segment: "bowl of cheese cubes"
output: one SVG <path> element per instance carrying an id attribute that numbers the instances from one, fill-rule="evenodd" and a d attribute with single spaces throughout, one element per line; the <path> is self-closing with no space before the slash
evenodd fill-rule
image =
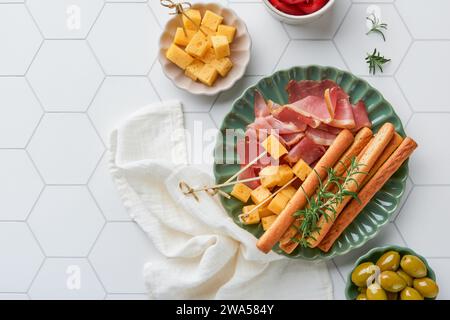
<path id="1" fill-rule="evenodd" d="M 165 74 L 176 86 L 193 94 L 204 95 L 213 95 L 231 88 L 244 74 L 250 59 L 251 40 L 244 22 L 236 15 L 234 11 L 214 3 L 199 4 L 193 5 L 183 13 L 187 15 L 176 15 L 168 22 L 160 39 L 159 61 Z"/>

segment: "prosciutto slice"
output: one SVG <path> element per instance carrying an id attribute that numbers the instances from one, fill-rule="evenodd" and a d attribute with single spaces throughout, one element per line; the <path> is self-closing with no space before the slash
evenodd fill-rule
<path id="1" fill-rule="evenodd" d="M 269 116 L 256 118 L 254 122 L 249 125 L 248 128 L 259 130 L 266 130 L 270 134 L 272 130 L 279 134 L 287 134 L 301 132 L 305 131 L 305 126 L 298 127 L 294 122 L 287 121 L 285 122 L 281 121 L 270 114 Z"/>
<path id="2" fill-rule="evenodd" d="M 250 166 L 249 168 L 244 171 L 238 176 L 238 180 L 242 180 L 257 177 L 258 175 L 259 168 L 258 170 L 258 168 L 254 166 Z M 245 184 L 252 189 L 255 189 L 261 185 L 260 180 L 253 180 L 255 181 L 244 182 L 244 184 Z M 243 167 L 242 165 L 241 168 Z"/>
<path id="3" fill-rule="evenodd" d="M 330 89 L 334 87 L 338 87 L 337 83 L 331 80 L 313 81 L 315 80 L 304 80 L 300 81 L 290 80 L 286 88 L 288 95 L 288 99 L 289 103 L 292 103 L 310 96 L 323 97 L 326 89 Z"/>
<path id="4" fill-rule="evenodd" d="M 265 117 L 270 115 L 270 109 L 261 93 L 257 90 L 255 90 L 254 95 L 254 106 L 255 118 Z"/>
<path id="5" fill-rule="evenodd" d="M 283 139 L 286 146 L 290 147 L 298 143 L 305 135 L 305 133 L 301 132 L 299 133 L 295 133 L 291 134 L 281 135 L 282 140 Z"/>
<path id="6" fill-rule="evenodd" d="M 305 137 L 291 149 L 285 157 L 285 158 L 289 163 L 293 164 L 302 159 L 307 163 L 310 164 L 322 157 L 325 152 L 325 148 L 321 145 L 317 144 L 308 137 Z"/>
<path id="7" fill-rule="evenodd" d="M 316 127 L 320 125 L 320 121 L 309 116 L 306 116 L 301 113 L 295 108 L 290 105 L 286 105 L 276 109 L 273 113 L 274 117 L 278 119 L 283 122 L 291 122 L 296 124 L 299 129 L 303 127 L 303 131 L 307 129 L 307 125 L 311 127 Z"/>
<path id="8" fill-rule="evenodd" d="M 349 100 L 349 95 L 339 87 L 335 87 L 329 90 L 329 103 L 328 103 L 333 110 L 334 114 L 333 120 L 328 125 L 339 128 L 344 128 L 351 129 L 355 127 L 355 123 L 353 115 L 352 106 Z"/>
<path id="9" fill-rule="evenodd" d="M 357 131 L 360 129 L 364 127 L 369 127 L 369 129 L 372 125 L 372 124 L 368 116 L 367 109 L 365 105 L 364 101 L 360 100 L 357 104 L 352 106 L 352 109 L 355 122 L 355 126 L 352 130 Z"/>
<path id="10" fill-rule="evenodd" d="M 332 116 L 330 113 L 326 102 L 324 96 L 320 97 L 314 96 L 309 96 L 302 99 L 287 105 L 292 108 L 297 112 L 303 116 L 312 118 L 328 124 L 333 120 Z"/>
<path id="11" fill-rule="evenodd" d="M 325 146 L 329 146 L 332 144 L 336 137 L 336 135 L 322 130 L 312 128 L 308 128 L 305 133 L 307 137 L 313 141 L 317 144 Z"/>
<path id="12" fill-rule="evenodd" d="M 332 134 L 337 135 L 342 131 L 342 129 L 334 127 L 331 126 L 327 124 L 322 123 L 316 128 L 323 131 L 325 131 Z"/>

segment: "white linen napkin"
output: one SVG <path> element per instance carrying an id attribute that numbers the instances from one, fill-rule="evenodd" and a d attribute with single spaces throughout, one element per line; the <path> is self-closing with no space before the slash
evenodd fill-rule
<path id="1" fill-rule="evenodd" d="M 308 262 L 284 258 L 274 253 L 262 254 L 255 246 L 256 238 L 236 225 L 221 206 L 218 199 L 199 192 L 200 202 L 191 197 L 184 196 L 177 185 L 182 179 L 192 186 L 213 184 L 214 180 L 204 172 L 187 164 L 187 155 L 181 103 L 175 100 L 148 106 L 133 114 L 111 133 L 110 150 L 110 170 L 125 206 L 132 218 L 138 223 L 165 258 L 146 263 L 143 270 L 144 278 L 150 297 L 154 299 L 332 299 L 332 285 L 325 262 Z"/>

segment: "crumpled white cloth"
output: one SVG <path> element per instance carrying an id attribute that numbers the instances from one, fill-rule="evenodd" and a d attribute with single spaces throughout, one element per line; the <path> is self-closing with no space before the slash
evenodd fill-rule
<path id="1" fill-rule="evenodd" d="M 177 185 L 182 179 L 192 186 L 213 184 L 213 179 L 202 171 L 186 164 L 188 160 L 181 103 L 175 100 L 148 106 L 133 114 L 111 133 L 110 152 L 110 171 L 117 186 L 124 204 L 130 215 L 141 227 L 164 257 L 157 261 L 149 261 L 143 268 L 144 279 L 151 299 L 332 299 L 332 285 L 325 262 L 308 262 L 284 258 L 273 253 L 263 255 L 255 246 L 256 238 L 236 225 L 221 206 L 218 200 L 204 193 L 199 193 L 200 202 L 196 202 L 193 197 L 183 195 Z"/>

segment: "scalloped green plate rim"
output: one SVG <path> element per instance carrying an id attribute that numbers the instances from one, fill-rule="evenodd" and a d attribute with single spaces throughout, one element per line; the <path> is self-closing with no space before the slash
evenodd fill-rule
<path id="1" fill-rule="evenodd" d="M 245 127 L 254 120 L 253 99 L 253 90 L 258 89 L 266 99 L 270 99 L 278 103 L 287 103 L 286 83 L 290 80 L 321 80 L 328 79 L 336 81 L 349 95 L 352 103 L 355 103 L 361 99 L 365 101 L 373 126 L 372 130 L 376 132 L 383 123 L 388 122 L 393 123 L 398 133 L 404 137 L 405 133 L 401 121 L 388 101 L 366 81 L 346 71 L 332 67 L 313 65 L 308 66 L 300 66 L 278 71 L 271 75 L 263 78 L 254 85 L 247 88 L 241 96 L 234 101 L 231 111 L 226 115 L 220 128 L 220 133 L 217 138 L 214 155 L 214 173 L 217 184 L 223 182 L 240 169 L 238 164 L 222 164 L 227 158 L 226 150 L 235 150 L 236 145 L 227 145 L 222 134 L 227 129 L 241 129 L 245 132 Z M 352 250 L 360 247 L 375 236 L 396 210 L 403 195 L 408 174 L 408 162 L 406 161 L 375 196 L 335 243 L 329 252 L 325 253 L 316 248 L 297 248 L 290 254 L 286 254 L 276 245 L 273 250 L 279 254 L 284 255 L 290 258 L 311 260 L 328 259 L 348 253 Z M 228 199 L 221 197 L 221 203 L 234 222 L 251 233 L 258 238 L 264 233 L 261 225 L 244 225 L 239 221 L 238 216 L 244 204 L 234 198 Z M 223 190 L 231 193 L 231 186 Z M 236 156 L 233 156 L 230 160 L 236 160 Z"/>

